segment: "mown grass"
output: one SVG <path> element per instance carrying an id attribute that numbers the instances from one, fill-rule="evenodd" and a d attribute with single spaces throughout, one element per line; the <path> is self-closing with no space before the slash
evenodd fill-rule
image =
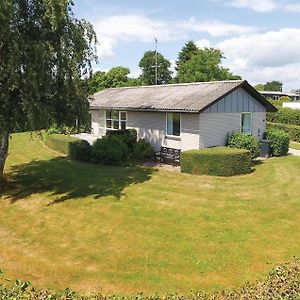
<path id="1" fill-rule="evenodd" d="M 289 144 L 290 148 L 298 150 L 300 150 L 300 143 L 296 142 L 290 142 L 290 146 Z"/>
<path id="2" fill-rule="evenodd" d="M 227 178 L 189 175 L 143 167 L 107 167 L 70 161 L 65 158 L 58 157 L 46 148 L 35 138 L 31 139 L 28 134 L 17 134 L 12 137 L 7 169 L 8 184 L 0 200 L 0 267 L 7 277 L 28 280 L 39 286 L 61 289 L 68 287 L 84 292 L 99 291 L 106 293 L 131 294 L 140 291 L 147 293 L 160 292 L 176 292 L 185 293 L 192 289 L 214 290 L 220 288 L 237 287 L 249 280 L 253 281 L 263 277 L 272 266 L 300 254 L 300 191 L 299 187 L 300 161 L 299 157 L 272 158 L 257 166 L 252 174 Z"/>

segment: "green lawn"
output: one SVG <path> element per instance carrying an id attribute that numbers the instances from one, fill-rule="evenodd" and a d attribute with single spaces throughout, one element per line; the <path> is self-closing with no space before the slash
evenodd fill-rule
<path id="1" fill-rule="evenodd" d="M 224 287 L 237 287 L 249 280 L 261 278 L 276 264 L 300 255 L 300 190 L 299 186 L 300 170 L 300 158 L 291 156 L 266 160 L 263 164 L 257 165 L 254 173 L 230 178 L 196 176 L 142 167 L 106 167 L 70 161 L 56 156 L 38 141 L 27 134 L 17 134 L 12 137 L 7 169 L 8 185 L 0 200 L 0 267 L 7 277 L 28 280 L 39 286 L 61 289 L 68 287 L 81 291 L 100 291 L 104 293 L 130 294 L 140 291 L 148 293 L 174 291 L 186 294 L 191 289 L 202 289 L 211 290 Z"/>
<path id="2" fill-rule="evenodd" d="M 296 142 L 290 142 L 290 148 L 298 150 L 300 150 L 300 143 Z"/>

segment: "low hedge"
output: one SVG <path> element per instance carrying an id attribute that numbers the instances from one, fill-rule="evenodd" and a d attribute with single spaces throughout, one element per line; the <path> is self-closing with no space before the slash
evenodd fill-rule
<path id="1" fill-rule="evenodd" d="M 288 133 L 291 140 L 294 141 L 299 142 L 300 144 L 300 126 L 284 124 L 276 123 L 272 123 L 268 122 L 267 125 L 267 130 L 274 129 L 280 129 Z"/>
<path id="2" fill-rule="evenodd" d="M 266 139 L 271 141 L 271 152 L 272 156 L 285 156 L 288 154 L 289 148 L 290 139 L 288 133 L 280 129 L 268 129 L 266 133 Z"/>
<path id="3" fill-rule="evenodd" d="M 52 149 L 65 155 L 69 155 L 69 145 L 71 142 L 75 142 L 80 140 L 78 139 L 67 135 L 57 134 L 46 134 L 44 137 L 44 141 L 47 146 Z"/>
<path id="4" fill-rule="evenodd" d="M 91 146 L 87 141 L 83 140 L 77 140 L 79 141 L 74 141 L 69 143 L 69 157 L 74 160 L 85 162 L 89 162 L 90 161 L 91 153 Z"/>
<path id="5" fill-rule="evenodd" d="M 294 125 L 300 125 L 300 110 L 297 110 L 289 108 L 286 108 L 280 107 L 277 112 L 273 113 L 267 113 L 267 122 L 278 123 Z"/>
<path id="6" fill-rule="evenodd" d="M 255 299 L 260 299 L 264 300 L 271 299 L 300 299 L 300 261 L 296 258 L 287 263 L 278 265 L 264 278 L 253 283 L 247 283 L 238 289 L 217 291 L 210 293 L 199 290 L 195 290 L 186 295 L 176 294 L 171 294 L 163 295 L 155 294 L 148 296 L 142 293 L 130 296 L 114 295 L 108 296 L 100 293 L 95 293 L 87 295 L 80 294 L 68 289 L 62 292 L 54 292 L 47 289 L 37 288 L 30 285 L 30 283 L 17 280 L 14 284 L 10 284 L 11 280 L 6 280 L 0 276 L 0 299 L 30 299 L 43 300 L 41 299 L 82 300 L 204 300 Z"/>
<path id="7" fill-rule="evenodd" d="M 181 171 L 185 173 L 203 175 L 226 176 L 230 176 L 249 173 L 251 172 L 251 154 L 248 150 L 226 147 L 215 147 L 213 148 L 209 148 L 194 150 L 185 151 L 181 153 Z"/>

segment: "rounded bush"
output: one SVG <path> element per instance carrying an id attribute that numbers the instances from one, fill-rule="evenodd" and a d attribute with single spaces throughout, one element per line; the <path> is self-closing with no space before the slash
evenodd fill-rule
<path id="1" fill-rule="evenodd" d="M 91 157 L 91 163 L 100 163 L 108 165 L 116 165 L 120 164 L 128 159 L 129 151 L 128 146 L 122 142 L 122 140 L 114 136 L 109 135 L 95 141 L 92 146 Z"/>
<path id="2" fill-rule="evenodd" d="M 137 131 L 134 129 L 126 129 L 122 130 L 111 130 L 107 131 L 107 136 L 113 136 L 118 138 L 124 143 L 132 150 L 134 146 L 137 141 Z"/>
<path id="3" fill-rule="evenodd" d="M 194 150 L 185 151 L 181 153 L 181 171 L 185 173 L 202 175 L 225 176 L 230 176 L 249 173 L 251 172 L 251 154 L 248 150 L 226 147 L 215 147 L 213 148 L 209 148 Z"/>
<path id="4" fill-rule="evenodd" d="M 288 133 L 291 140 L 295 141 L 300 143 L 300 126 L 294 125 L 283 124 L 273 123 L 267 123 L 267 128 L 271 130 L 272 129 L 280 129 Z"/>
<path id="5" fill-rule="evenodd" d="M 84 140 L 80 140 L 80 141 L 71 142 L 69 145 L 69 157 L 74 160 L 82 161 L 83 162 L 87 162 L 90 160 L 91 152 L 91 146 L 88 142 Z"/>
<path id="6" fill-rule="evenodd" d="M 144 161 L 144 160 L 152 158 L 154 154 L 154 150 L 153 150 L 152 146 L 143 139 L 141 139 L 136 143 L 134 144 L 133 151 L 133 158 L 140 161 Z"/>
<path id="7" fill-rule="evenodd" d="M 227 145 L 230 147 L 248 150 L 251 152 L 251 157 L 254 158 L 258 156 L 260 152 L 260 147 L 259 142 L 255 137 L 250 134 L 248 134 L 240 132 L 235 132 L 229 137 Z"/>
<path id="8" fill-rule="evenodd" d="M 271 154 L 274 156 L 285 156 L 288 154 L 290 141 L 289 134 L 282 130 L 278 129 L 271 129 L 266 132 L 266 138 L 272 142 L 271 147 Z"/>

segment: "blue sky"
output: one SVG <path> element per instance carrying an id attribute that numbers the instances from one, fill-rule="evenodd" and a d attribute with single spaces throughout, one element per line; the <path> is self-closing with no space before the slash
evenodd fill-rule
<path id="1" fill-rule="evenodd" d="M 77 17 L 84 18 L 93 24 L 100 44 L 98 48 L 99 63 L 94 69 L 107 70 L 114 66 L 125 66 L 130 68 L 133 76 L 137 76 L 140 71 L 137 64 L 145 51 L 154 49 L 154 36 L 159 40 L 158 50 L 174 64 L 180 50 L 186 41 L 194 40 L 199 47 L 216 47 L 222 50 L 226 58 L 223 63 L 227 67 L 253 84 L 276 79 L 284 82 L 284 90 L 289 90 L 300 87 L 300 0 L 179 0 L 147 0 L 129 0 L 125 1 L 109 0 L 75 0 L 74 10 Z"/>

